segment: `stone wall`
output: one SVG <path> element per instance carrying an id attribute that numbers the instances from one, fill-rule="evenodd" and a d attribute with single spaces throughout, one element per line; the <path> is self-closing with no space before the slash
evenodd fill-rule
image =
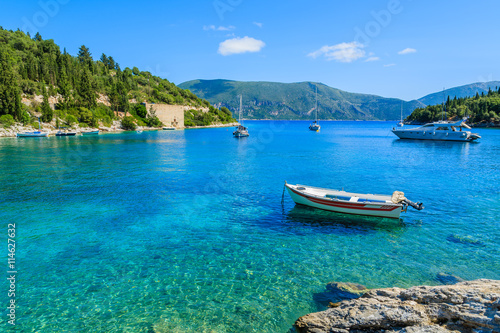
<path id="1" fill-rule="evenodd" d="M 184 111 L 188 110 L 193 109 L 193 107 L 182 105 L 157 104 L 151 103 L 143 103 L 146 107 L 149 114 L 152 109 L 156 114 L 156 115 L 162 123 L 166 126 L 172 126 L 178 128 L 184 128 Z M 201 108 L 202 111 L 208 112 L 208 108 Z"/>

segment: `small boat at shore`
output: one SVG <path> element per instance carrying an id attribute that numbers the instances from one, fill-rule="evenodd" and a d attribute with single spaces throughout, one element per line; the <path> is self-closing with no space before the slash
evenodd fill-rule
<path id="1" fill-rule="evenodd" d="M 50 133 L 46 132 L 40 132 L 41 126 L 40 118 L 38 117 L 39 130 L 37 131 L 30 132 L 16 133 L 16 136 L 19 137 L 48 137 Z"/>
<path id="2" fill-rule="evenodd" d="M 166 130 L 176 130 L 176 128 L 171 126 L 169 127 L 164 127 L 161 129 Z"/>
<path id="3" fill-rule="evenodd" d="M 391 218 L 399 218 L 401 213 L 406 211 L 409 205 L 418 210 L 423 209 L 422 203 L 414 203 L 404 197 L 404 192 L 395 191 L 392 195 L 362 194 L 328 189 L 302 185 L 292 185 L 285 182 L 285 186 L 295 203 L 334 212 L 349 214 L 371 216 Z"/>
<path id="4" fill-rule="evenodd" d="M 54 135 L 57 136 L 76 136 L 76 134 L 78 133 L 74 132 L 59 131 Z"/>
<path id="5" fill-rule="evenodd" d="M 17 133 L 16 136 L 19 137 L 48 137 L 49 135 L 49 133 L 48 132 L 34 131 L 35 132 L 31 132 Z"/>
<path id="6" fill-rule="evenodd" d="M 96 130 L 94 131 L 82 131 L 81 134 L 84 135 L 98 135 L 100 132 L 100 130 Z"/>

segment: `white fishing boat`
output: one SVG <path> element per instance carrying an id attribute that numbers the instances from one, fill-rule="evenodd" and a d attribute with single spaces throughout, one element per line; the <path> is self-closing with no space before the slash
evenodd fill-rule
<path id="1" fill-rule="evenodd" d="M 241 120 L 242 101 L 242 95 L 240 95 L 240 102 L 239 117 L 239 121 L 238 119 L 239 125 L 235 128 L 237 129 L 233 132 L 233 136 L 238 138 L 243 137 L 248 137 L 249 135 L 247 127 L 243 126 Z"/>
<path id="2" fill-rule="evenodd" d="M 309 129 L 309 130 L 318 132 L 319 131 L 321 127 L 319 124 L 317 113 L 318 106 L 317 99 L 317 85 L 316 88 L 316 93 L 315 110 L 315 121 L 312 121 L 314 122 L 310 124 Z"/>
<path id="3" fill-rule="evenodd" d="M 473 141 L 482 137 L 477 134 L 463 129 L 472 129 L 464 122 L 468 119 L 466 117 L 461 120 L 455 122 L 445 121 L 440 121 L 426 124 L 420 127 L 403 129 L 401 128 L 393 128 L 392 132 L 401 139 L 428 140 L 458 141 L 467 142 Z"/>
<path id="4" fill-rule="evenodd" d="M 303 185 L 292 185 L 285 182 L 285 186 L 295 203 L 334 212 L 349 214 L 371 216 L 393 218 L 399 218 L 401 213 L 406 211 L 409 205 L 418 210 L 423 209 L 422 203 L 414 203 L 404 197 L 404 193 L 396 191 L 391 195 L 364 194 L 347 192 L 342 190 L 335 190 Z"/>

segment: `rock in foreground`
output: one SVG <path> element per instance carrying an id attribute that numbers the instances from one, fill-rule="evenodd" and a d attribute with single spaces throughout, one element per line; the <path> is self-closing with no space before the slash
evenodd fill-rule
<path id="1" fill-rule="evenodd" d="M 299 333 L 333 333 L 362 332 L 459 332 L 463 333 L 482 332 L 500 332 L 500 281 L 482 279 L 473 281 L 463 282 L 454 285 L 438 286 L 421 286 L 404 289 L 399 288 L 373 289 L 364 294 L 361 298 L 343 301 L 336 307 L 324 311 L 306 315 L 298 319 L 294 325 Z"/>

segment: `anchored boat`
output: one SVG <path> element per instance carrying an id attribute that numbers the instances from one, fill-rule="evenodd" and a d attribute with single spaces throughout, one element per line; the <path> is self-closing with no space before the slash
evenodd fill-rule
<path id="1" fill-rule="evenodd" d="M 399 218 L 401 212 L 406 212 L 408 205 L 418 210 L 424 209 L 422 203 L 414 203 L 404 197 L 404 192 L 395 191 L 392 195 L 361 194 L 302 185 L 292 185 L 285 182 L 285 186 L 295 203 L 330 211 L 349 214 L 372 216 L 392 218 Z"/>
<path id="2" fill-rule="evenodd" d="M 247 127 L 243 126 L 241 120 L 242 101 L 242 95 L 240 95 L 240 102 L 239 117 L 239 121 L 238 119 L 239 124 L 235 131 L 233 132 L 233 136 L 238 138 L 243 137 L 248 137 L 249 135 L 249 133 Z"/>
<path id="3" fill-rule="evenodd" d="M 470 142 L 482 138 L 477 133 L 473 133 L 462 129 L 472 129 L 464 122 L 468 119 L 466 117 L 461 120 L 454 122 L 444 121 L 440 121 L 426 124 L 420 127 L 407 129 L 397 128 L 393 128 L 392 132 L 401 139 L 427 140 L 452 141 Z"/>
<path id="4" fill-rule="evenodd" d="M 317 101 L 317 85 L 316 87 L 316 91 L 315 114 L 315 120 L 310 124 L 309 129 L 309 130 L 319 132 L 319 131 L 321 127 L 319 124 L 318 118 L 317 115 L 318 104 Z"/>
<path id="5" fill-rule="evenodd" d="M 54 135 L 57 136 L 76 136 L 77 133 L 75 132 L 63 131 L 59 131 Z"/>

